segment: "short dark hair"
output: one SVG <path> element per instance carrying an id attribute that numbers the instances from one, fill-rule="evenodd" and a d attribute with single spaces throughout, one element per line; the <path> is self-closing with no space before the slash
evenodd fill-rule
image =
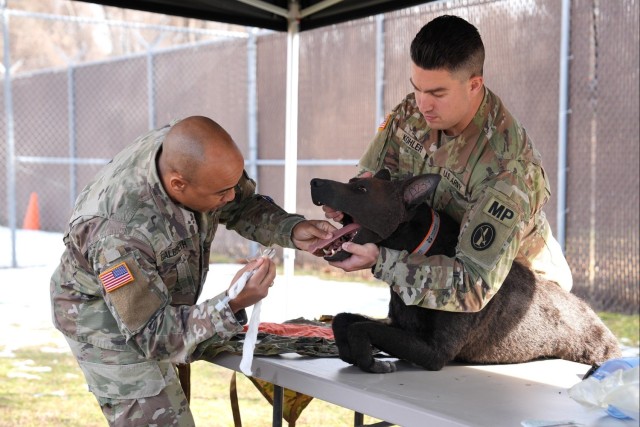
<path id="1" fill-rule="evenodd" d="M 444 69 L 450 72 L 466 71 L 472 76 L 482 76 L 484 59 L 485 55 L 483 42 L 477 28 L 462 18 L 450 15 L 444 15 L 434 19 L 423 26 L 412 41 L 410 49 L 410 56 L 415 65 L 426 70 Z"/>

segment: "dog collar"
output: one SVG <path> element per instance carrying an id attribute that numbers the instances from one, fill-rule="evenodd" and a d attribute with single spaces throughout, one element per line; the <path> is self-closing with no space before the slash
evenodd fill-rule
<path id="1" fill-rule="evenodd" d="M 431 211 L 432 215 L 432 222 L 428 232 L 422 241 L 412 253 L 418 253 L 422 255 L 426 254 L 429 250 L 434 242 L 439 230 L 440 223 L 440 219 L 439 215 L 436 211 L 432 209 Z"/>

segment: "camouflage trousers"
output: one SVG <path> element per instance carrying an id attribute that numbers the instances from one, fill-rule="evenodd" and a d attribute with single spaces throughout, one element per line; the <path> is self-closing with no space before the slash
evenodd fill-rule
<path id="1" fill-rule="evenodd" d="M 133 353 L 103 349 L 84 343 L 80 343 L 67 339 L 72 351 L 78 362 L 87 382 L 89 390 L 94 394 L 110 427 L 174 426 L 179 427 L 194 427 L 195 423 L 189 405 L 178 378 L 175 365 L 168 361 L 148 361 Z"/>

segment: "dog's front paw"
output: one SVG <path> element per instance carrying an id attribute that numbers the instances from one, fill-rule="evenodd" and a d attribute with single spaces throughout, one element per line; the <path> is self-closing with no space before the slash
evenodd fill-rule
<path id="1" fill-rule="evenodd" d="M 372 364 L 369 366 L 368 371 L 374 373 L 388 373 L 395 372 L 397 369 L 395 362 L 386 361 L 382 360 L 374 360 Z"/>
<path id="2" fill-rule="evenodd" d="M 339 352 L 339 358 L 343 361 L 347 363 L 352 365 L 356 365 L 357 363 L 355 359 L 343 353 L 344 352 Z"/>

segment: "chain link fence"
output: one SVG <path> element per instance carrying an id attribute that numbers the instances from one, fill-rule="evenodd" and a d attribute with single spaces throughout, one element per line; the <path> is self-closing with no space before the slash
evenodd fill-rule
<path id="1" fill-rule="evenodd" d="M 20 228 L 32 191 L 39 195 L 41 230 L 63 232 L 77 193 L 109 158 L 148 129 L 164 125 L 172 119 L 196 114 L 212 117 L 231 133 L 245 155 L 248 169 L 259 183 L 259 190 L 284 205 L 284 161 L 287 34 L 245 29 L 218 31 L 190 21 L 183 26 L 148 24 L 110 19 L 118 10 L 103 8 L 109 13 L 101 19 L 48 15 L 4 9 L 3 63 L 10 72 L 4 74 L 0 126 L 4 142 L 0 147 L 0 174 L 7 184 L 0 187 L 0 226 Z M 410 91 L 408 47 L 417 30 L 429 20 L 444 13 L 459 15 L 478 27 L 486 46 L 485 82 L 523 123 L 542 154 L 554 196 L 562 193 L 558 188 L 558 167 L 559 84 L 562 2 L 554 0 L 471 0 L 428 3 L 422 6 L 300 33 L 297 211 L 309 218 L 323 218 L 321 210 L 310 202 L 309 180 L 315 176 L 346 180 L 356 173 L 356 162 L 375 132 L 381 117 Z M 569 101 L 566 176 L 565 252 L 574 275 L 574 292 L 587 299 L 595 309 L 638 313 L 640 274 L 639 165 L 638 2 L 634 0 L 609 1 L 571 1 L 570 28 Z M 248 256 L 250 243 L 225 230 L 219 230 L 212 251 L 234 257 Z M 24 35 L 34 29 L 70 35 L 37 50 L 38 55 L 25 55 L 32 40 Z M 545 210 L 554 230 L 558 227 L 557 199 L 553 196 Z M 298 264 L 324 265 L 306 254 L 297 254 Z"/>

